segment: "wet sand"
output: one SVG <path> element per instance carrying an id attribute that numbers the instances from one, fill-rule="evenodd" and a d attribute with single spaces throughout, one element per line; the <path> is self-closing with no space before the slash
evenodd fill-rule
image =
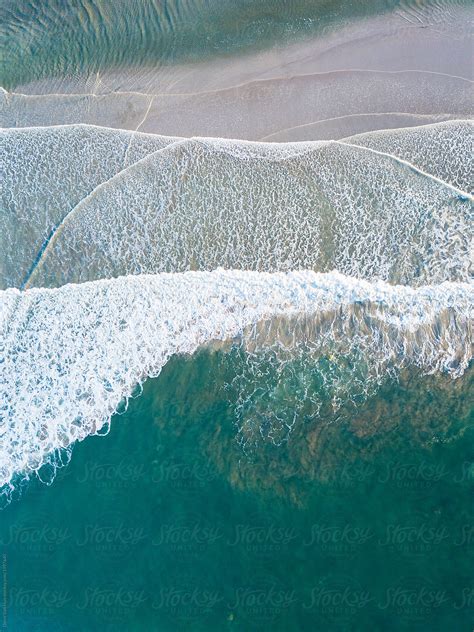
<path id="1" fill-rule="evenodd" d="M 77 77 L 73 79 L 49 79 L 17 87 L 14 93 L 3 93 L 1 111 L 3 127 L 14 127 L 84 122 L 105 126 L 178 136 L 213 136 L 253 140 L 294 141 L 339 138 L 367 131 L 432 123 L 455 118 L 469 118 L 472 114 L 474 98 L 473 81 L 472 42 L 467 31 L 469 10 L 457 7 L 446 14 L 427 11 L 416 16 L 400 11 L 380 17 L 365 19 L 322 36 L 315 36 L 290 46 L 276 46 L 261 52 L 190 64 L 110 71 L 90 77 Z"/>

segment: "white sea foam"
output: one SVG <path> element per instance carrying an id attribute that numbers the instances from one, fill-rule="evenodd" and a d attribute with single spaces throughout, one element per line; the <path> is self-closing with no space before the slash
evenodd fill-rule
<path id="1" fill-rule="evenodd" d="M 411 166 L 402 160 L 361 147 L 327 142 L 301 148 L 296 155 L 280 154 L 276 147 L 270 157 L 261 147 L 253 148 L 236 142 L 193 139 L 176 143 L 147 157 L 116 176 L 76 206 L 53 235 L 29 279 L 28 286 L 51 286 L 130 274 L 211 270 L 219 266 L 272 272 L 311 268 L 316 271 L 338 270 L 346 275 L 412 285 L 467 280 L 470 276 L 473 209 L 472 198 Z"/>
<path id="2" fill-rule="evenodd" d="M 271 271 L 307 268 L 325 271 L 336 267 L 344 273 L 405 283 L 420 283 L 466 279 L 468 272 L 473 199 L 454 185 L 467 184 L 471 170 L 472 125 L 466 120 L 451 123 L 359 136 L 342 143 L 320 142 L 274 144 L 216 139 L 181 139 L 80 125 L 6 130 L 0 136 L 3 179 L 0 221 L 0 287 L 47 286 L 131 273 L 212 269 L 218 265 Z M 436 156 L 428 159 L 433 142 Z"/>
<path id="3" fill-rule="evenodd" d="M 254 272 L 216 270 L 211 272 L 133 276 L 66 286 L 57 289 L 7 290 L 0 293 L 0 398 L 1 406 L 0 485 L 6 498 L 12 492 L 15 475 L 29 476 L 46 463 L 54 461 L 57 451 L 104 429 L 116 409 L 147 376 L 156 376 L 172 354 L 192 354 L 199 346 L 214 340 L 228 340 L 243 334 L 249 349 L 258 342 L 258 332 L 252 325 L 278 318 L 286 319 L 286 349 L 308 342 L 314 345 L 323 330 L 316 353 L 322 354 L 334 343 L 352 341 L 362 354 L 369 358 L 373 376 L 411 364 L 426 372 L 442 371 L 454 376 L 461 375 L 471 360 L 471 333 L 474 299 L 473 284 L 448 283 L 416 289 L 354 279 L 337 273 L 320 274 L 309 271 L 270 274 Z M 292 329 L 292 319 L 302 317 L 311 324 L 309 328 Z"/>
<path id="4" fill-rule="evenodd" d="M 27 274 L 32 263 L 50 234 L 54 231 L 69 211 L 100 184 L 106 181 L 131 164 L 173 142 L 174 138 L 82 125 L 2 130 L 0 134 L 0 170 L 2 174 L 1 191 L 0 238 L 0 287 L 20 286 Z"/>
<path id="5" fill-rule="evenodd" d="M 238 435 L 245 446 L 264 431 L 275 444 L 287 439 L 301 404 L 310 399 L 317 414 L 321 392 L 307 381 L 316 375 L 329 393 L 333 407 L 371 392 L 385 379 L 405 367 L 460 376 L 471 361 L 474 285 L 466 282 L 471 276 L 473 198 L 461 189 L 469 178 L 472 127 L 464 121 L 426 128 L 354 137 L 344 142 L 256 143 L 218 139 L 180 139 L 83 126 L 10 130 L 2 134 L 6 184 L 0 221 L 0 264 L 3 286 L 57 286 L 72 281 L 93 281 L 54 289 L 6 290 L 0 293 L 0 486 L 8 499 L 18 477 L 28 477 L 49 463 L 53 472 L 62 449 L 66 454 L 74 442 L 104 430 L 117 408 L 147 376 L 157 375 L 172 354 L 190 354 L 209 341 L 240 338 L 245 357 L 236 374 Z M 432 142 L 439 155 L 427 157 Z M 221 266 L 238 271 L 214 270 Z"/>
<path id="6" fill-rule="evenodd" d="M 395 155 L 408 161 L 424 171 L 434 175 L 458 188 L 470 193 L 474 193 L 474 169 L 472 157 L 474 150 L 474 123 L 469 120 L 458 120 L 410 128 L 403 128 L 392 130 L 384 130 L 361 134 L 344 139 L 348 143 L 359 145 Z"/>

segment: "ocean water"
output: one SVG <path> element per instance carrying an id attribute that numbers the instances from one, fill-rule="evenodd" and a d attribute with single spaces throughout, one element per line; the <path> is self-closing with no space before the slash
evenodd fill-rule
<path id="1" fill-rule="evenodd" d="M 399 4 L 393 0 L 373 0 L 356 5 L 346 0 L 297 0 L 292 2 L 260 0 L 223 0 L 218 3 L 205 0 L 166 0 L 133 0 L 116 3 L 111 0 L 78 1 L 66 0 L 29 1 L 2 0 L 1 16 L 4 27 L 4 88 L 10 88 L 27 81 L 52 76 L 73 76 L 83 72 L 93 74 L 106 68 L 133 65 L 138 69 L 149 64 L 165 64 L 179 60 L 190 60 L 227 54 L 268 46 L 276 41 L 287 42 L 314 32 L 322 31 L 353 18 L 391 9 Z"/>
<path id="2" fill-rule="evenodd" d="M 6 557 L 9 592 L 8 621 L 12 630 L 271 630 L 425 630 L 468 629 L 472 619 L 472 507 L 469 500 L 472 486 L 472 422 L 467 401 L 472 390 L 472 371 L 453 390 L 448 381 L 411 376 L 399 384 L 390 383 L 360 409 L 357 418 L 330 424 L 308 422 L 300 413 L 294 442 L 278 447 L 263 440 L 244 456 L 234 437 L 239 394 L 225 387 L 243 360 L 237 347 L 230 356 L 219 351 L 203 351 L 189 359 L 173 358 L 159 377 L 146 383 L 142 395 L 131 402 L 126 413 L 113 419 L 109 436 L 91 438 L 75 447 L 70 464 L 59 470 L 50 488 L 37 482 L 1 514 L 0 539 Z"/>
<path id="3" fill-rule="evenodd" d="M 1 45 L 0 104 L 0 529 L 2 629 L 15 632 L 354 631 L 471 630 L 474 612 L 473 571 L 473 257 L 474 227 L 472 75 L 469 2 L 311 1 L 48 2 L 0 0 Z"/>

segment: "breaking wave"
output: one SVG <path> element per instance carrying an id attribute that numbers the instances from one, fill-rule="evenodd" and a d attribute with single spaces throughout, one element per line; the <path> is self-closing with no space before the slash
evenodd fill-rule
<path id="1" fill-rule="evenodd" d="M 318 377 L 329 386 L 333 403 L 344 397 L 341 387 L 357 386 L 369 392 L 390 375 L 395 375 L 405 366 L 413 366 L 423 373 L 443 372 L 454 377 L 463 374 L 471 359 L 474 286 L 467 283 L 446 283 L 416 289 L 351 278 L 338 273 L 320 274 L 309 271 L 274 273 L 217 270 L 205 272 L 131 276 L 51 289 L 7 290 L 0 293 L 0 398 L 3 418 L 0 454 L 0 483 L 5 501 L 10 498 L 18 478 L 28 478 L 37 471 L 42 479 L 53 477 L 56 465 L 65 459 L 73 442 L 106 432 L 111 417 L 147 377 L 158 375 L 171 355 L 193 353 L 198 347 L 216 341 L 241 340 L 248 359 L 271 353 L 278 361 L 280 379 L 272 397 L 272 414 L 257 428 L 276 443 L 285 440 L 293 421 L 279 414 L 278 396 L 288 387 L 297 401 L 306 389 L 302 381 L 297 388 L 285 378 L 285 366 L 293 380 L 295 362 L 317 362 Z M 253 431 L 245 414 L 245 396 L 239 405 L 243 415 L 239 430 L 244 445 L 249 443 Z M 343 367 L 333 356 L 350 359 Z"/>
<path id="2" fill-rule="evenodd" d="M 262 439 L 278 446 L 287 440 L 298 418 L 311 418 L 315 423 L 342 418 L 347 408 L 373 395 L 384 381 L 398 377 L 403 370 L 460 377 L 471 364 L 474 291 L 472 280 L 472 237 L 473 203 L 470 174 L 473 122 L 457 120 L 432 125 L 352 136 L 341 141 L 319 141 L 278 144 L 207 138 L 178 138 L 83 125 L 3 130 L 0 135 L 3 181 L 0 240 L 0 494 L 6 503 L 33 474 L 48 482 L 53 479 L 56 468 L 68 460 L 72 445 L 90 435 L 106 433 L 113 414 L 122 409 L 147 377 L 157 376 L 171 356 L 193 354 L 198 348 L 222 346 L 226 358 L 238 346 L 232 384 L 237 438 L 246 451 Z"/>

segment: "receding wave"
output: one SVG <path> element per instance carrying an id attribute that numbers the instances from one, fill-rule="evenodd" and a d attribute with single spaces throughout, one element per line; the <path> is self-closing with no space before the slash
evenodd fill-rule
<path id="1" fill-rule="evenodd" d="M 335 405 L 344 395 L 339 388 L 366 384 L 368 391 L 407 365 L 425 373 L 442 372 L 455 377 L 463 373 L 471 360 L 474 285 L 452 282 L 416 289 L 354 279 L 337 273 L 319 274 L 309 271 L 274 274 L 219 270 L 212 272 L 193 272 L 130 277 L 66 286 L 57 289 L 7 290 L 0 293 L 0 374 L 0 392 L 4 419 L 0 452 L 0 483 L 6 500 L 13 492 L 16 478 L 28 477 L 39 470 L 41 476 L 52 476 L 58 459 L 62 459 L 73 442 L 105 431 L 112 415 L 148 376 L 156 376 L 172 354 L 192 354 L 200 345 L 241 337 L 247 354 L 255 358 L 256 351 L 277 353 L 280 366 L 302 359 L 303 348 L 324 382 L 330 382 Z M 266 418 L 267 430 L 276 443 L 291 430 L 291 421 L 278 415 L 277 393 L 274 420 Z M 240 432 L 248 438 L 249 428 L 244 397 L 241 408 L 243 414 Z M 276 390 L 285 391 L 284 370 Z M 336 356 L 351 358 L 342 368 Z M 340 381 L 332 378 L 342 371 Z"/>
<path id="2" fill-rule="evenodd" d="M 347 275 L 411 285 L 467 280 L 470 276 L 473 208 L 472 196 L 394 155 L 346 142 L 324 142 L 277 145 L 213 139 L 183 139 L 167 145 L 118 173 L 77 204 L 54 232 L 30 272 L 25 286 L 51 286 L 130 274 L 211 270 L 218 266 L 271 272 L 304 269 L 326 272 L 336 269 Z M 451 147 L 445 144 L 446 162 L 450 161 Z M 454 143 L 452 152 L 460 149 Z"/>
<path id="3" fill-rule="evenodd" d="M 19 127 L 82 123 L 177 136 L 198 136 L 232 138 L 251 140 L 314 140 L 328 137 L 325 121 L 334 135 L 329 138 L 341 138 L 361 131 L 360 122 L 348 125 L 349 117 L 364 115 L 386 115 L 373 118 L 367 129 L 394 127 L 399 114 L 438 117 L 446 119 L 472 117 L 472 80 L 448 74 L 418 70 L 392 71 L 353 69 L 250 81 L 241 86 L 193 93 L 163 93 L 159 91 L 143 93 L 121 91 L 98 94 L 48 94 L 32 95 L 6 92 L 0 89 L 0 112 L 4 127 Z M 340 131 L 333 125 L 336 118 L 345 121 Z M 278 135 L 291 129 L 295 130 L 295 134 Z"/>

